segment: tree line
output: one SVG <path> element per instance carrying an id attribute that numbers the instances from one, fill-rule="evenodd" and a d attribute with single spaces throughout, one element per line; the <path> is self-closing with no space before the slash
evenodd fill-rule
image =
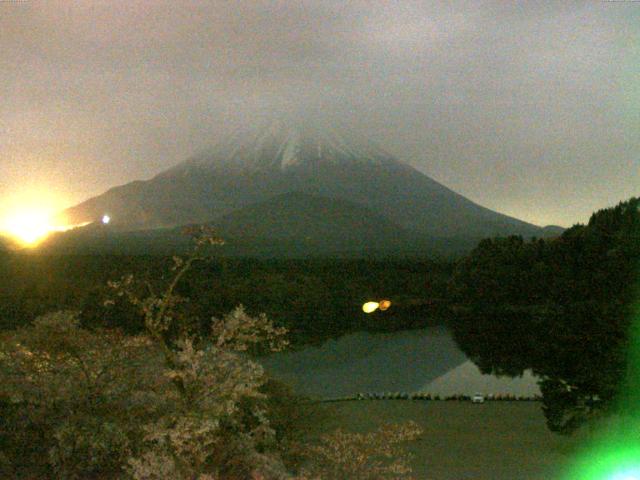
<path id="1" fill-rule="evenodd" d="M 628 382 L 631 334 L 634 318 L 640 322 L 635 306 L 638 298 L 638 269 L 640 258 L 640 199 L 634 198 L 593 214 L 587 225 L 575 225 L 556 239 L 526 241 L 517 236 L 482 241 L 469 256 L 459 261 L 451 280 L 452 327 L 457 343 L 483 372 L 516 376 L 528 368 L 540 377 L 545 416 L 550 430 L 571 433 L 588 419 L 611 409 L 616 403 Z"/>
<path id="2" fill-rule="evenodd" d="M 388 331 L 444 324 L 447 314 L 447 284 L 453 267 L 453 263 L 420 259 L 369 259 L 351 260 L 325 259 L 291 260 L 227 259 L 214 257 L 208 261 L 194 266 L 190 274 L 178 287 L 178 294 L 191 299 L 187 308 L 190 317 L 205 330 L 211 317 L 223 314 L 242 303 L 250 314 L 266 313 L 277 325 L 289 328 L 291 341 L 295 344 L 316 343 L 357 330 Z M 9 329 L 28 324 L 40 315 L 57 310 L 77 310 L 81 312 L 81 324 L 88 327 L 118 327 L 129 333 L 138 333 L 144 329 L 142 316 L 128 302 L 118 299 L 106 309 L 103 302 L 109 293 L 107 282 L 133 272 L 141 281 L 141 288 L 160 288 L 173 261 L 171 257 L 157 256 L 0 254 L 0 329 Z M 361 309 L 363 302 L 391 298 L 392 308 L 383 313 L 364 314 Z"/>

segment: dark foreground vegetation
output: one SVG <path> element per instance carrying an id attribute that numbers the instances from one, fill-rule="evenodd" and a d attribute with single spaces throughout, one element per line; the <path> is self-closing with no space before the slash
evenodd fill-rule
<path id="1" fill-rule="evenodd" d="M 277 325 L 287 327 L 293 344 L 316 342 L 357 330 L 388 331 L 442 324 L 446 318 L 446 291 L 453 264 L 426 260 L 333 260 L 329 259 L 297 260 L 213 259 L 195 265 L 177 287 L 177 294 L 189 298 L 188 315 L 206 329 L 212 316 L 221 316 L 242 303 L 250 314 L 266 313 Z M 81 311 L 81 324 L 88 327 L 118 327 L 129 333 L 138 333 L 144 329 L 143 317 L 126 300 L 119 298 L 108 308 L 104 308 L 104 301 L 110 293 L 107 282 L 129 274 L 135 274 L 141 288 L 159 288 L 166 280 L 168 270 L 173 264 L 172 257 L 144 256 L 71 256 L 65 255 L 53 256 L 0 253 L 0 329 L 9 329 L 29 324 L 38 316 L 55 310 L 68 309 Z M 384 313 L 364 314 L 361 308 L 365 301 L 390 298 L 394 306 Z"/>
<path id="2" fill-rule="evenodd" d="M 366 435 L 348 433 L 341 430 L 325 434 L 311 443 L 300 441 L 314 409 L 304 406 L 286 388 L 270 380 L 253 357 L 256 352 L 281 350 L 287 346 L 286 328 L 275 326 L 265 315 L 251 316 L 240 306 L 219 318 L 209 318 L 207 330 L 190 314 L 189 301 L 177 291 L 196 263 L 205 260 L 199 247 L 220 242 L 204 228 L 195 238 L 196 248 L 187 258 L 174 257 L 169 276 L 161 287 L 130 275 L 108 283 L 109 294 L 103 302 L 105 309 L 125 300 L 143 318 L 141 332 L 128 334 L 120 329 L 96 325 L 82 326 L 77 312 L 61 311 L 40 316 L 26 326 L 0 333 L 0 477 L 5 478 L 129 478 L 137 480 L 338 479 L 408 478 L 411 471 L 402 444 L 419 436 L 421 430 L 413 423 L 385 426 Z"/>
<path id="3" fill-rule="evenodd" d="M 640 254 L 640 199 L 632 199 L 615 207 L 595 212 L 587 225 L 576 225 L 554 240 L 534 240 L 526 242 L 520 237 L 485 240 L 466 258 L 458 264 L 452 282 L 452 302 L 456 305 L 452 323 L 455 339 L 464 351 L 484 372 L 517 375 L 529 368 L 542 378 L 541 387 L 548 426 L 557 432 L 571 432 L 588 419 L 611 408 L 627 384 L 627 375 L 632 380 L 637 376 L 626 368 L 633 352 L 631 334 L 634 318 L 640 323 L 636 307 Z M 635 367 L 636 358 L 628 365 Z"/>

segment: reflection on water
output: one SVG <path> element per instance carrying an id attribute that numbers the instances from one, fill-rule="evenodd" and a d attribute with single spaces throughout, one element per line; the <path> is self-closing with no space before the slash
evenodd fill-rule
<path id="1" fill-rule="evenodd" d="M 346 335 L 336 340 L 330 340 L 319 346 L 310 346 L 298 351 L 282 352 L 264 358 L 261 362 L 269 373 L 293 386 L 296 391 L 306 395 L 328 398 L 350 395 L 360 392 L 392 392 L 399 391 L 412 392 L 422 389 L 424 385 L 465 362 L 466 358 L 456 345 L 452 337 L 443 326 L 425 329 L 387 333 L 376 333 L 360 332 Z"/>
<path id="2" fill-rule="evenodd" d="M 522 376 L 513 378 L 507 377 L 499 377 L 492 375 L 483 375 L 478 368 L 472 361 L 468 361 L 434 380 L 427 381 L 420 391 L 443 397 L 460 394 L 471 395 L 478 393 L 485 395 L 511 395 L 529 397 L 534 397 L 540 395 L 540 389 L 537 383 L 538 379 L 529 371 L 525 371 Z"/>
<path id="3" fill-rule="evenodd" d="M 531 397 L 540 393 L 536 378 L 529 372 L 513 379 L 481 374 L 477 367 L 461 352 L 445 327 L 434 327 L 429 329 L 382 333 L 360 332 L 346 335 L 336 340 L 330 340 L 319 346 L 309 346 L 297 351 L 281 352 L 262 359 L 261 363 L 270 374 L 293 386 L 298 393 L 321 398 L 333 398 L 351 395 L 362 392 L 423 392 L 445 396 L 459 394 L 472 395 L 477 392 L 485 394 L 509 394 Z"/>

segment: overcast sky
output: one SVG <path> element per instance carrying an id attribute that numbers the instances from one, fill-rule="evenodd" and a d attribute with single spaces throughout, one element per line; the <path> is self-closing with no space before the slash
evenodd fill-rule
<path id="1" fill-rule="evenodd" d="M 231 127 L 265 110 L 298 107 L 340 113 L 355 130 L 363 131 L 391 152 L 433 178 L 482 205 L 535 223 L 568 225 L 586 221 L 592 211 L 640 193 L 640 2 L 608 1 L 449 2 L 433 1 L 222 1 L 88 0 L 84 1 L 18 0 L 0 2 L 0 215 L 22 203 L 35 201 L 62 208 L 101 193 L 113 185 L 150 177 L 215 142 Z"/>

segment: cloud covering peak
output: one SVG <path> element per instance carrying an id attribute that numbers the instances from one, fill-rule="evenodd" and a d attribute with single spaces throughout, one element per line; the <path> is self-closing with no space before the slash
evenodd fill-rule
<path id="1" fill-rule="evenodd" d="M 416 167 L 480 203 L 537 223 L 568 223 L 586 219 L 590 211 L 637 193 L 640 110 L 637 78 L 640 9 L 631 2 L 529 2 L 520 5 L 501 2 L 384 2 L 273 2 L 247 1 L 225 2 L 114 1 L 75 2 L 0 2 L 0 90 L 3 98 L 0 115 L 0 195 L 5 199 L 16 195 L 16 185 L 37 189 L 47 185 L 70 205 L 118 183 L 150 177 L 218 141 L 241 124 L 251 123 L 259 111 L 322 110 L 338 117 Z"/>

